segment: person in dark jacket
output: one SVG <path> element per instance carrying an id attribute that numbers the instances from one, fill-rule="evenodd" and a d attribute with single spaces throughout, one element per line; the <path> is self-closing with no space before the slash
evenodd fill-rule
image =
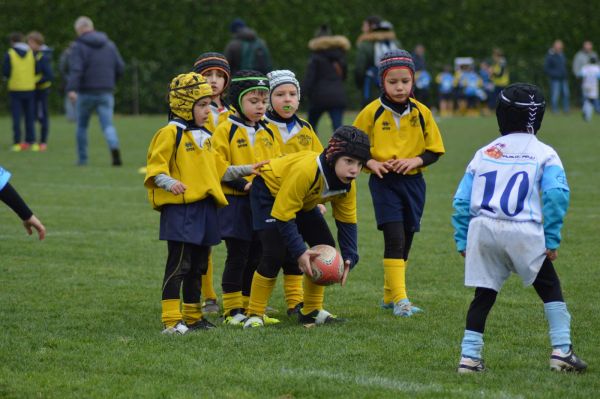
<path id="1" fill-rule="evenodd" d="M 564 47 L 562 40 L 555 40 L 552 47 L 548 51 L 545 58 L 544 69 L 545 72 L 549 78 L 550 82 L 551 104 L 553 113 L 558 112 L 558 103 L 562 93 L 563 109 L 565 113 L 569 113 L 569 99 L 570 95 L 569 90 L 567 64 L 566 58 L 563 51 Z"/>
<path id="2" fill-rule="evenodd" d="M 344 82 L 347 75 L 346 53 L 351 47 L 350 42 L 346 37 L 339 35 L 332 35 L 331 30 L 324 24 L 317 32 L 314 38 L 309 41 L 308 47 L 312 52 L 305 74 L 302 90 L 309 100 L 308 121 L 316 131 L 319 119 L 324 112 L 328 112 L 331 119 L 333 131 L 342 125 L 344 110 L 347 104 Z"/>
<path id="3" fill-rule="evenodd" d="M 76 103 L 77 127 L 78 165 L 86 165 L 88 160 L 87 147 L 87 131 L 91 114 L 95 109 L 98 114 L 102 130 L 111 152 L 113 166 L 121 166 L 121 160 L 117 133 L 112 121 L 113 117 L 114 101 L 113 91 L 117 80 L 124 72 L 124 62 L 116 46 L 104 32 L 95 31 L 92 19 L 82 16 L 75 21 L 75 29 L 78 36 L 72 48 L 69 58 L 69 75 L 66 90 L 71 101 Z"/>
<path id="4" fill-rule="evenodd" d="M 224 50 L 224 54 L 229 63 L 232 75 L 241 70 L 256 70 L 264 74 L 266 74 L 272 70 L 272 61 L 271 56 L 265 41 L 258 36 L 255 30 L 249 28 L 241 18 L 235 18 L 229 27 L 233 37 Z"/>

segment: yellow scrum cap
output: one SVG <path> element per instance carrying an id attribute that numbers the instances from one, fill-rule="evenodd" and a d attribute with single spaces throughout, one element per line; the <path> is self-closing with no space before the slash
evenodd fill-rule
<path id="1" fill-rule="evenodd" d="M 211 87 L 206 80 L 204 76 L 194 72 L 184 74 L 180 74 L 171 81 L 168 100 L 170 109 L 173 114 L 187 121 L 193 120 L 193 114 L 192 110 L 195 103 L 202 98 L 207 97 L 212 95 L 212 91 Z"/>

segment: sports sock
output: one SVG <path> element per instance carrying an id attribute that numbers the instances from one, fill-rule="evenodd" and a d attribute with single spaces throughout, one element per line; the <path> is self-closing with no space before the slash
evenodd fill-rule
<path id="1" fill-rule="evenodd" d="M 405 279 L 405 273 L 406 267 L 404 259 L 392 259 L 384 258 L 383 262 L 384 268 L 384 281 L 388 284 L 390 291 L 392 300 L 394 303 L 407 298 Z"/>
<path id="2" fill-rule="evenodd" d="M 392 303 L 393 301 L 391 290 L 387 281 L 387 279 L 385 276 L 385 271 L 384 273 L 384 284 L 383 288 L 384 292 L 383 295 L 383 302 L 386 304 Z"/>
<path id="3" fill-rule="evenodd" d="M 167 299 L 161 301 L 162 309 L 162 314 L 161 318 L 163 323 L 165 327 L 174 327 L 178 322 L 182 320 L 182 314 L 180 308 L 180 299 Z"/>
<path id="4" fill-rule="evenodd" d="M 229 316 L 232 309 L 239 309 L 243 308 L 243 305 L 241 291 L 235 291 L 237 292 L 225 293 L 223 295 L 223 316 Z"/>
<path id="5" fill-rule="evenodd" d="M 297 305 L 303 301 L 303 296 L 302 275 L 283 274 L 284 282 L 284 294 L 288 309 L 293 309 Z"/>
<path id="6" fill-rule="evenodd" d="M 544 303 L 545 314 L 549 325 L 549 333 L 551 344 L 553 348 L 561 349 L 564 353 L 568 353 L 571 345 L 570 324 L 571 317 L 567 309 L 565 302 L 557 302 L 550 302 Z"/>
<path id="7" fill-rule="evenodd" d="M 217 300 L 217 295 L 214 289 L 213 282 L 213 270 L 212 253 L 209 253 L 208 260 L 208 265 L 206 273 L 202 277 L 202 284 L 201 291 L 205 299 L 210 299 Z"/>
<path id="8" fill-rule="evenodd" d="M 276 277 L 272 278 L 267 278 L 255 271 L 252 281 L 250 299 L 246 314 L 251 315 L 263 316 L 270 297 L 274 288 L 276 281 Z"/>
<path id="9" fill-rule="evenodd" d="M 182 305 L 182 318 L 185 323 L 189 325 L 195 323 L 202 318 L 201 305 L 200 303 L 193 303 L 189 304 L 184 302 Z"/>
<path id="10" fill-rule="evenodd" d="M 316 310 L 322 310 L 323 308 L 324 293 L 325 287 L 323 286 L 317 285 L 313 282 L 309 276 L 304 275 L 303 281 L 304 285 L 304 305 L 300 312 L 304 315 L 307 315 Z"/>
<path id="11" fill-rule="evenodd" d="M 484 344 L 483 339 L 483 334 L 475 331 L 465 330 L 464 335 L 461 346 L 462 350 L 461 355 L 465 357 L 476 359 L 482 359 L 482 349 Z"/>

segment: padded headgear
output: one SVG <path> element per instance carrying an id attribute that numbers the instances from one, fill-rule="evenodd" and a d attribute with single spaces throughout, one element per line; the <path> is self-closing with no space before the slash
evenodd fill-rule
<path id="1" fill-rule="evenodd" d="M 391 69 L 402 68 L 408 68 L 412 75 L 414 79 L 415 69 L 414 62 L 412 56 L 408 51 L 400 49 L 396 49 L 388 52 L 384 54 L 379 62 L 378 68 L 379 76 L 380 83 L 382 88 L 384 87 L 384 80 L 386 75 Z"/>
<path id="2" fill-rule="evenodd" d="M 361 130 L 353 126 L 342 126 L 335 130 L 325 150 L 325 157 L 330 166 L 334 166 L 337 159 L 342 156 L 346 156 L 357 159 L 364 164 L 371 158 L 370 151 L 370 143 L 368 135 Z"/>
<path id="3" fill-rule="evenodd" d="M 231 74 L 229 62 L 223 54 L 215 52 L 207 52 L 202 54 L 198 57 L 194 63 L 193 71 L 197 73 L 202 74 L 207 71 L 212 70 L 218 70 L 224 73 L 225 77 L 225 81 L 224 88 L 226 88 L 230 82 Z"/>
<path id="4" fill-rule="evenodd" d="M 298 95 L 298 100 L 300 100 L 300 86 L 299 82 L 296 77 L 293 71 L 287 70 L 275 70 L 268 73 L 267 75 L 269 82 L 271 93 L 279 86 L 285 84 L 292 84 L 296 87 Z"/>
<path id="5" fill-rule="evenodd" d="M 242 97 L 250 91 L 259 90 L 269 91 L 269 80 L 263 73 L 253 70 L 241 70 L 236 72 L 232 78 L 228 94 L 229 98 L 229 102 L 236 110 L 241 118 L 246 119 L 242 107 Z"/>
<path id="6" fill-rule="evenodd" d="M 546 103 L 542 92 L 537 86 L 526 83 L 515 83 L 508 86 L 501 91 L 497 98 L 496 116 L 500 132 L 503 135 L 515 132 L 526 132 L 535 135 L 540 128 L 545 110 Z"/>
<path id="7" fill-rule="evenodd" d="M 196 102 L 202 98 L 212 96 L 212 91 L 211 87 L 203 76 L 194 72 L 184 74 L 180 74 L 171 81 L 168 99 L 171 112 L 176 116 L 186 121 L 193 121 L 193 107 Z"/>

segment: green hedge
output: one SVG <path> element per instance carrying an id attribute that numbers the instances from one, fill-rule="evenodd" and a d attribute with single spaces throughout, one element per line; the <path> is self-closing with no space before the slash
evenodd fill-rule
<path id="1" fill-rule="evenodd" d="M 118 46 L 127 64 L 127 73 L 117 87 L 117 111 L 125 113 L 156 113 L 165 111 L 165 90 L 170 79 L 176 74 L 188 70 L 198 54 L 207 51 L 222 51 L 230 37 L 229 24 L 234 17 L 241 17 L 268 42 L 276 67 L 293 69 L 301 78 L 309 55 L 307 42 L 321 23 L 330 23 L 335 33 L 345 35 L 354 43 L 359 33 L 362 19 L 368 15 L 379 14 L 393 23 L 403 46 L 410 50 L 418 43 L 426 45 L 428 69 L 434 74 L 457 56 L 471 56 L 481 59 L 489 56 L 493 47 L 500 46 L 505 50 L 513 80 L 526 80 L 546 86 L 542 65 L 545 53 L 555 38 L 561 38 L 565 43 L 567 57 L 571 59 L 586 38 L 600 43 L 600 26 L 594 16 L 598 11 L 590 0 L 575 0 L 568 3 L 560 0 L 501 1 L 453 0 L 419 0 L 414 2 L 341 0 L 335 1 L 311 0 L 202 0 L 159 1 L 155 0 L 67 0 L 55 1 L 33 0 L 2 0 L 0 4 L 0 33 L 5 40 L 9 32 L 39 30 L 45 35 L 49 45 L 55 49 L 55 67 L 61 52 L 75 36 L 72 24 L 79 15 L 86 15 L 92 18 L 98 30 L 105 31 Z M 51 99 L 53 110 L 61 109 L 60 78 Z M 352 105 L 358 107 L 358 94 L 350 75 L 348 85 Z M 0 90 L 0 112 L 7 110 L 6 87 L 4 83 Z M 348 57 L 352 69 L 354 54 L 352 50 Z"/>

